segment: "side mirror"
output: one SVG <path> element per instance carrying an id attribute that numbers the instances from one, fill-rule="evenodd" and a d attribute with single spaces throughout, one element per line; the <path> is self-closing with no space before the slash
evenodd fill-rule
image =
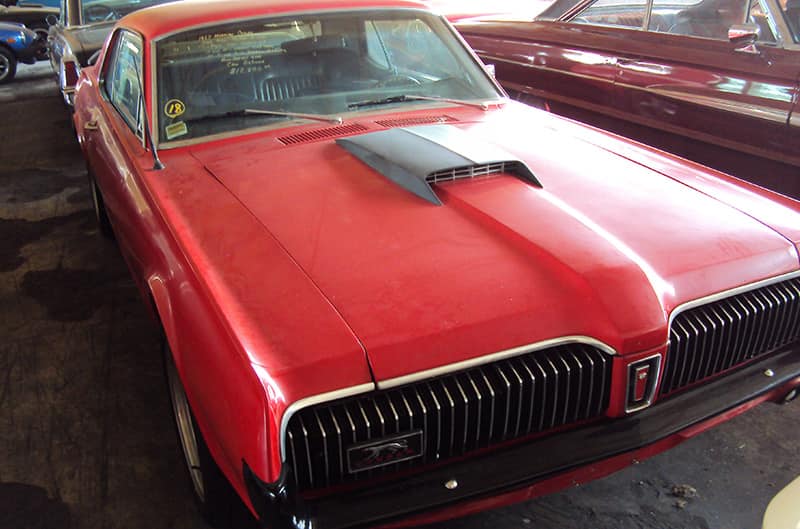
<path id="1" fill-rule="evenodd" d="M 493 78 L 495 78 L 496 73 L 494 64 L 485 64 L 484 67 L 486 72 Z"/>
<path id="2" fill-rule="evenodd" d="M 53 14 L 48 14 L 45 20 L 49 26 L 53 26 L 57 24 L 58 22 L 58 18 L 57 16 Z"/>
<path id="3" fill-rule="evenodd" d="M 756 24 L 738 24 L 730 27 L 728 31 L 728 38 L 730 42 L 736 46 L 735 51 L 745 53 L 759 53 L 755 45 L 760 35 L 760 27 Z"/>
<path id="4" fill-rule="evenodd" d="M 94 66 L 97 62 L 100 56 L 100 51 L 102 50 L 98 50 L 92 54 L 89 58 L 87 64 L 90 66 Z"/>

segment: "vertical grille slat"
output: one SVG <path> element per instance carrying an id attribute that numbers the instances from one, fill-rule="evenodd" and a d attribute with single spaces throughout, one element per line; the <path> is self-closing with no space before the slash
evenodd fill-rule
<path id="1" fill-rule="evenodd" d="M 673 318 L 670 330 L 670 338 L 660 395 L 667 395 L 767 354 L 800 339 L 800 278 L 792 278 L 784 281 L 740 293 L 683 311 Z"/>
<path id="2" fill-rule="evenodd" d="M 587 345 L 575 343 L 532 352 L 430 379 L 363 395 L 315 405 L 302 409 L 290 418 L 287 428 L 287 461 L 299 490 L 307 490 L 362 480 L 458 456 L 502 442 L 602 415 L 609 405 L 611 361 L 607 353 Z M 422 456 L 404 461 L 385 460 L 385 465 L 373 468 L 351 467 L 348 453 L 374 441 L 378 447 L 383 439 L 390 444 L 399 436 L 420 435 L 424 452 Z"/>

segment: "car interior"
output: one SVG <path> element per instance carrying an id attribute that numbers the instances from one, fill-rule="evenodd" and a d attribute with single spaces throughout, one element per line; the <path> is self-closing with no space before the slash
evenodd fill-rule
<path id="1" fill-rule="evenodd" d="M 250 108 L 319 114 L 345 113 L 353 103 L 382 96 L 409 94 L 465 99 L 496 97 L 481 70 L 465 66 L 470 60 L 467 56 L 459 57 L 436 32 L 445 30 L 434 22 L 407 16 L 391 20 L 373 20 L 352 17 L 323 20 L 293 20 L 268 24 L 266 28 L 240 29 L 233 33 L 216 29 L 210 34 L 189 35 L 183 40 L 159 44 L 159 99 L 162 103 L 179 97 L 187 109 L 180 119 L 187 123 L 194 121 L 193 131 L 217 127 L 201 120 L 219 119 L 222 112 L 239 111 Z M 170 118 L 163 115 L 162 128 L 167 126 Z"/>
<path id="2" fill-rule="evenodd" d="M 728 40 L 728 29 L 734 25 L 746 23 L 756 24 L 759 29 L 759 40 L 763 42 L 775 42 L 775 37 L 765 11 L 758 0 L 751 3 L 744 0 L 704 0 L 689 3 L 672 0 L 654 0 L 648 30 L 656 32 L 722 40 Z M 599 0 L 580 12 L 570 22 L 641 29 L 644 24 L 647 5 L 643 2 L 639 3 Z M 800 0 L 788 0 L 795 3 Z"/>

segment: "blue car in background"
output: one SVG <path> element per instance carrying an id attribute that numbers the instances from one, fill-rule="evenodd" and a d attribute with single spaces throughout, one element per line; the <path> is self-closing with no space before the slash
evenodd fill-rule
<path id="1" fill-rule="evenodd" d="M 0 84 L 8 83 L 15 77 L 18 62 L 32 64 L 38 60 L 44 60 L 47 56 L 46 42 L 32 30 L 28 29 L 23 24 L 0 22 Z"/>

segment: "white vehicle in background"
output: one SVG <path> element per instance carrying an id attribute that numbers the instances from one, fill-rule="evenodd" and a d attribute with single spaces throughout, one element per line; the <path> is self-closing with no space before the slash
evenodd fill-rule
<path id="1" fill-rule="evenodd" d="M 777 494 L 771 501 L 768 506 L 765 513 L 762 524 L 762 529 L 800 529 L 800 477 L 798 477 Z"/>

